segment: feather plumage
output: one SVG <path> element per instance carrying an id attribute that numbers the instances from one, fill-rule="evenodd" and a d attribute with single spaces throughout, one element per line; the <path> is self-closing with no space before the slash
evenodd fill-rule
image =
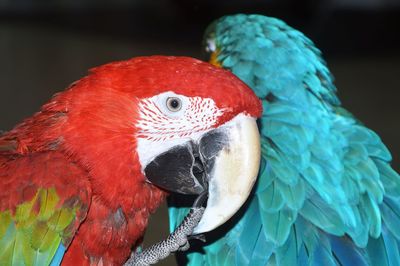
<path id="1" fill-rule="evenodd" d="M 263 103 L 264 111 L 259 123 L 262 140 L 262 163 L 257 184 L 245 207 L 227 226 L 221 228 L 212 244 L 202 246 L 204 253 L 188 252 L 189 265 L 223 265 L 209 259 L 216 254 L 223 258 L 235 250 L 237 255 L 230 265 L 398 265 L 400 232 L 400 177 L 390 166 L 391 155 L 376 133 L 364 126 L 339 104 L 333 79 L 319 51 L 309 39 L 280 20 L 259 15 L 235 15 L 221 18 L 210 26 L 205 36 L 215 42 L 216 48 L 213 56 L 218 64 L 230 70 L 252 88 Z M 175 208 L 169 212 L 174 225 L 182 216 L 183 210 Z M 224 251 L 215 247 L 223 245 Z"/>
<path id="2" fill-rule="evenodd" d="M 5 265 L 49 265 L 58 251 L 61 259 L 65 251 L 64 247 L 69 245 L 81 221 L 86 217 L 87 209 L 89 205 L 90 189 L 84 179 L 70 180 L 68 175 L 78 175 L 83 176 L 87 174 L 74 164 L 68 161 L 65 156 L 60 153 L 52 151 L 44 152 L 28 156 L 21 156 L 17 154 L 1 155 L 0 160 L 1 180 L 3 188 L 7 182 L 7 190 L 3 190 L 0 194 L 1 201 L 0 222 L 0 261 Z"/>

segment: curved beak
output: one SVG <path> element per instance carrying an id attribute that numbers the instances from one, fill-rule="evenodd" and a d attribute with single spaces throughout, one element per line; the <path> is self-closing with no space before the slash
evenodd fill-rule
<path id="1" fill-rule="evenodd" d="M 210 231 L 223 224 L 235 214 L 244 203 L 248 197 L 255 182 L 258 173 L 260 160 L 260 138 L 258 128 L 255 119 L 251 117 L 240 115 L 218 129 L 226 134 L 228 142 L 219 151 L 215 156 L 215 162 L 211 169 L 209 169 L 209 195 L 206 208 L 202 218 L 193 233 L 197 234 Z M 212 145 L 212 139 L 209 144 Z"/>
<path id="2" fill-rule="evenodd" d="M 223 224 L 234 215 L 245 202 L 256 180 L 259 168 L 260 158 L 260 137 L 255 118 L 241 114 L 219 127 L 204 134 L 197 141 L 189 141 L 174 147 L 153 159 L 144 169 L 147 178 L 151 182 L 169 191 L 186 194 L 200 194 L 208 189 L 208 197 L 206 209 L 198 225 L 194 230 L 193 234 L 208 232 Z"/>

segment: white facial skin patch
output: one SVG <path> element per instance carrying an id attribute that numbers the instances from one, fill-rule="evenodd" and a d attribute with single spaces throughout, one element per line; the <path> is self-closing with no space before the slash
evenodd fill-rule
<path id="1" fill-rule="evenodd" d="M 137 148 L 140 162 L 143 168 L 156 156 L 172 147 L 186 142 L 190 140 L 196 140 L 206 132 L 213 128 L 219 117 L 223 114 L 223 110 L 219 109 L 211 98 L 192 97 L 188 97 L 170 92 L 166 92 L 149 98 L 143 99 L 139 102 L 139 112 L 140 118 L 137 124 Z M 173 108 L 177 103 L 181 106 L 175 109 Z"/>

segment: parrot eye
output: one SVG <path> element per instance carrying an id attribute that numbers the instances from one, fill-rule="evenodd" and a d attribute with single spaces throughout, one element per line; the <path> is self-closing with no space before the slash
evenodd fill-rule
<path id="1" fill-rule="evenodd" d="M 182 100 L 176 97 L 168 97 L 166 101 L 166 105 L 169 111 L 170 110 L 172 112 L 176 112 L 180 110 L 181 110 L 182 106 Z"/>
<path id="2" fill-rule="evenodd" d="M 174 93 L 172 91 L 168 91 L 160 94 L 155 97 L 154 99 L 158 109 L 165 115 L 172 118 L 182 118 L 182 116 L 184 116 L 187 109 L 190 105 L 190 99 L 186 96 Z"/>

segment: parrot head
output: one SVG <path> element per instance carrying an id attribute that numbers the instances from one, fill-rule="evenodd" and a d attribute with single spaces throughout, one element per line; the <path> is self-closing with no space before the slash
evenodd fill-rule
<path id="1" fill-rule="evenodd" d="M 229 72 L 192 58 L 154 56 L 152 57 L 140 57 L 125 61 L 111 63 L 93 69 L 90 75 L 74 84 L 70 89 L 60 96 L 68 99 L 66 108 L 69 112 L 68 125 L 64 131 L 65 142 L 69 144 L 68 149 L 71 154 L 75 154 L 97 174 L 94 180 L 94 193 L 100 194 L 103 200 L 115 204 L 122 195 L 126 195 L 121 202 L 130 202 L 129 195 L 136 192 L 135 201 L 151 201 L 152 193 L 145 197 L 139 197 L 140 193 L 139 185 L 145 187 L 154 185 L 168 192 L 197 195 L 208 192 L 207 208 L 194 233 L 210 231 L 228 220 L 244 203 L 252 188 L 258 172 L 260 156 L 259 135 L 256 120 L 261 114 L 262 108 L 259 100 L 245 84 Z M 121 181 L 123 178 L 120 169 L 130 168 L 130 180 Z M 113 164 L 111 170 L 105 166 Z M 119 186 L 118 190 L 113 188 Z"/>
<path id="2" fill-rule="evenodd" d="M 305 85 L 311 92 L 335 104 L 340 102 L 334 94 L 336 90 L 333 84 L 333 78 L 328 70 L 319 50 L 314 45 L 312 41 L 299 31 L 289 26 L 280 19 L 254 14 L 238 14 L 222 17 L 213 22 L 206 30 L 203 41 L 203 46 L 208 58 L 209 62 L 216 66 L 228 69 L 248 85 L 256 94 L 260 98 L 264 99 L 269 96 L 285 99 L 294 98 L 293 91 Z M 317 91 L 313 83 L 318 82 L 329 89 L 325 92 Z M 310 76 L 315 74 L 315 78 Z"/>

